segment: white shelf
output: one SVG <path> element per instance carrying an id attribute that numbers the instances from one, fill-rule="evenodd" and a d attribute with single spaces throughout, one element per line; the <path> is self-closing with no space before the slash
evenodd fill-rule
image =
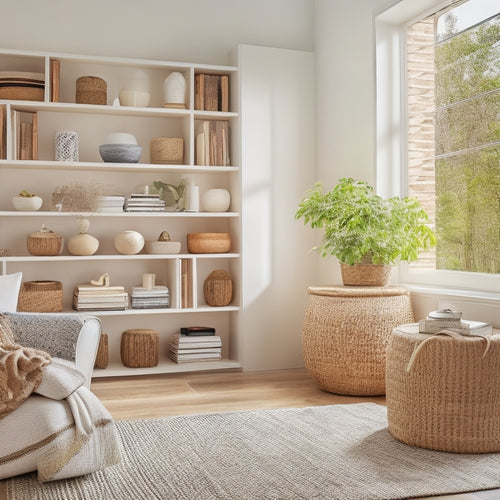
<path id="1" fill-rule="evenodd" d="M 235 166 L 210 166 L 188 165 L 176 165 L 154 164 L 131 163 L 127 164 L 121 163 L 89 162 L 69 162 L 46 160 L 31 160 L 27 161 L 15 160 L 0 160 L 0 168 L 9 169 L 34 169 L 45 170 L 50 169 L 78 171 L 94 171 L 125 172 L 166 173 L 170 172 L 191 173 L 221 173 L 236 172 L 240 169 Z"/>
<path id="2" fill-rule="evenodd" d="M 27 211 L 0 211 L 0 216 L 11 217 L 85 217 L 89 218 L 94 217 L 139 217 L 180 218 L 237 218 L 240 214 L 236 212 L 148 212 L 66 212 L 44 211 L 37 211 L 33 212 Z"/>
<path id="3" fill-rule="evenodd" d="M 73 255 L 46 256 L 18 256 L 0 257 L 0 261 L 11 262 L 44 262 L 83 261 L 100 261 L 105 260 L 118 261 L 141 260 L 155 260 L 178 259 L 233 259 L 241 257 L 239 253 L 216 253 L 214 254 L 146 254 L 124 255 L 119 254 L 105 255 L 75 256 Z"/>
<path id="4" fill-rule="evenodd" d="M 195 308 L 176 308 L 142 309 L 131 309 L 108 311 L 98 311 L 94 310 L 84 311 L 77 311 L 73 310 L 65 312 L 86 316 L 95 316 L 99 317 L 104 316 L 121 316 L 128 315 L 132 316 L 141 315 L 186 314 L 199 313 L 216 313 L 235 312 L 239 311 L 239 307 L 235 306 L 214 307 L 208 306 L 202 306 Z"/>
<path id="5" fill-rule="evenodd" d="M 160 361 L 156 367 L 144 368 L 132 368 L 126 367 L 120 363 L 110 363 L 107 368 L 103 369 L 95 368 L 93 372 L 93 378 L 112 377 L 135 376 L 155 374 L 176 373 L 199 371 L 226 370 L 229 369 L 241 369 L 242 365 L 239 361 L 226 359 L 215 361 L 210 361 L 183 363 L 178 364 L 171 360 L 168 359 Z"/>

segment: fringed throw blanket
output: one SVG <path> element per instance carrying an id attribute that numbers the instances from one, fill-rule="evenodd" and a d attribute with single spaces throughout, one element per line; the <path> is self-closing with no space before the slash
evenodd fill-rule
<path id="1" fill-rule="evenodd" d="M 0 478 L 25 472 L 18 463 L 29 456 L 35 461 L 38 472 L 38 479 L 42 482 L 76 476 L 96 471 L 121 462 L 120 446 L 112 418 L 100 401 L 84 386 L 85 378 L 70 362 L 57 358 L 52 358 L 45 352 L 10 344 L 0 344 L 0 433 L 10 429 L 12 435 L 4 435 L 0 451 Z M 69 405 L 71 416 L 64 412 L 65 418 L 53 417 L 62 413 L 48 409 L 46 404 L 39 404 L 46 399 L 54 404 Z M 47 419 L 42 426 L 33 421 L 34 411 L 31 399 L 35 402 L 36 413 L 39 419 Z M 34 392 L 45 398 L 35 397 L 25 400 Z M 26 405 L 27 411 L 23 412 L 22 402 Z M 9 443 L 15 443 L 15 448 L 10 447 Z M 17 471 L 16 464 L 22 469 Z"/>
<path id="2" fill-rule="evenodd" d="M 51 356 L 45 352 L 30 348 L 24 348 L 20 346 L 11 344 L 0 344 L 0 420 L 23 403 L 23 401 L 41 384 L 43 373 L 43 367 L 47 365 L 51 362 Z"/>

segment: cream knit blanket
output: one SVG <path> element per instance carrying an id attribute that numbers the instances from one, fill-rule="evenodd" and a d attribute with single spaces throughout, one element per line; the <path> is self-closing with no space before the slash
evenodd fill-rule
<path id="1" fill-rule="evenodd" d="M 77 476 L 102 469 L 121 462 L 121 449 L 112 418 L 99 400 L 84 386 L 85 378 L 70 362 L 57 358 L 52 358 L 46 353 L 13 345 L 0 345 L 0 430 L 3 417 L 16 409 L 16 426 L 23 435 L 24 446 L 7 456 L 0 456 L 0 464 L 19 460 L 31 454 L 36 457 L 38 479 L 42 482 Z M 23 412 L 22 402 L 33 392 L 52 400 L 57 404 L 68 404 L 72 417 L 63 421 L 53 417 L 57 412 L 42 413 L 37 416 L 48 420 L 49 432 L 42 436 L 31 411 Z M 1 439 L 16 440 L 16 436 L 5 436 Z"/>

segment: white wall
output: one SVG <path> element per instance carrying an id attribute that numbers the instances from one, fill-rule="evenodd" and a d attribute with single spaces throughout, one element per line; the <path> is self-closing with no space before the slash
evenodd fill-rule
<path id="1" fill-rule="evenodd" d="M 388 0 L 315 0 L 315 29 L 316 81 L 317 110 L 316 129 L 317 180 L 322 182 L 326 189 L 330 189 L 342 177 L 354 177 L 374 184 L 376 179 L 375 160 L 375 81 L 373 31 L 373 11 Z M 335 258 L 322 259 L 318 259 L 318 284 L 340 284 L 341 280 L 339 267 Z"/>
<path id="2" fill-rule="evenodd" d="M 175 60 L 212 64 L 228 64 L 228 53 L 239 43 L 244 43 L 313 51 L 314 37 L 314 10 L 312 0 L 87 0 L 80 2 L 69 0 L 20 0 L 2 2 L 1 13 L 0 47 L 5 48 L 153 59 Z"/>

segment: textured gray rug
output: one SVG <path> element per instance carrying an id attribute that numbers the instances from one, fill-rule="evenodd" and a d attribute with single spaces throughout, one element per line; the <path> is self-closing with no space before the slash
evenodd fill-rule
<path id="1" fill-rule="evenodd" d="M 385 407 L 371 403 L 360 404 L 181 416 L 160 419 L 116 422 L 124 449 L 124 464 L 85 477 L 39 485 L 34 474 L 24 475 L 7 481 L 8 498 L 12 500 L 63 500 L 244 499 L 356 499 L 394 499 L 462 492 L 500 487 L 500 454 L 474 455 L 461 455 L 436 452 L 409 447 L 393 439 L 388 432 Z"/>

